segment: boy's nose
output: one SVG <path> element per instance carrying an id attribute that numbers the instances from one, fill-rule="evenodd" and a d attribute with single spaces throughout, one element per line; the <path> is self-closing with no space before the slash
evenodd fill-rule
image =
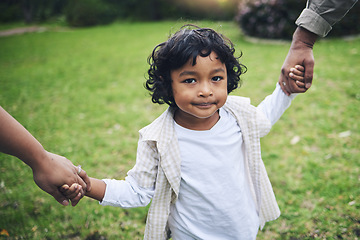
<path id="1" fill-rule="evenodd" d="M 208 97 L 213 95 L 213 94 L 210 84 L 206 83 L 204 84 L 202 84 L 200 89 L 199 90 L 199 96 L 202 97 Z"/>

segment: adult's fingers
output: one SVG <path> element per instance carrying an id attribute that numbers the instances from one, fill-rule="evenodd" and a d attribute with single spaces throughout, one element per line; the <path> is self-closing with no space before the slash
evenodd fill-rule
<path id="1" fill-rule="evenodd" d="M 81 174 L 83 174 L 81 173 L 86 171 L 82 170 L 81 166 L 80 165 L 78 166 L 74 166 L 74 170 L 76 181 L 73 183 L 77 183 L 81 185 L 82 189 L 84 189 L 85 192 L 87 189 L 87 184 L 80 175 Z"/>
<path id="2" fill-rule="evenodd" d="M 81 182 L 82 181 L 86 184 L 86 188 L 83 189 L 86 189 L 86 191 L 90 191 L 91 189 L 91 182 L 89 177 L 86 173 L 86 171 L 82 169 L 78 174 L 81 178 Z"/>
<path id="3" fill-rule="evenodd" d="M 58 190 L 54 190 L 54 191 L 50 193 L 56 200 L 57 201 L 64 206 L 67 206 L 69 203 L 68 199 L 64 197 L 60 191 Z"/>
<path id="4" fill-rule="evenodd" d="M 296 84 L 298 83 L 294 80 L 290 79 L 289 83 L 292 93 L 303 93 L 307 91 L 308 90 L 304 87 L 300 85 L 302 84 Z"/>
<path id="5" fill-rule="evenodd" d="M 287 90 L 283 84 L 283 82 L 280 78 L 279 83 L 279 84 L 282 90 L 285 94 L 289 96 L 290 94 Z"/>
<path id="6" fill-rule="evenodd" d="M 81 192 L 79 192 L 77 196 L 73 198 L 71 198 L 71 203 L 73 207 L 76 206 L 83 196 Z"/>
<path id="7" fill-rule="evenodd" d="M 296 75 L 292 73 L 290 73 L 289 76 L 292 80 L 299 81 L 304 81 L 304 77 L 302 76 Z"/>
<path id="8" fill-rule="evenodd" d="M 301 84 L 297 84 L 294 79 L 292 79 L 289 77 L 281 76 L 279 79 L 279 84 L 284 93 L 289 96 L 292 93 L 302 93 L 307 91 L 307 89 Z"/>
<path id="9" fill-rule="evenodd" d="M 311 87 L 313 78 L 314 64 L 314 60 L 313 58 L 309 60 L 305 59 L 303 64 L 304 64 L 305 69 L 304 80 L 305 86 L 308 90 Z"/>
<path id="10" fill-rule="evenodd" d="M 291 89 L 289 89 L 289 86 L 287 86 L 288 81 L 286 73 L 287 74 L 289 74 L 284 67 L 283 67 L 281 71 L 281 73 L 279 77 L 279 81 L 278 82 L 281 88 L 285 94 L 289 96 L 291 93 Z"/>
<path id="11" fill-rule="evenodd" d="M 65 194 L 67 190 L 68 191 L 70 189 L 69 185 L 65 184 L 63 186 L 59 187 L 59 191 L 63 194 Z"/>
<path id="12" fill-rule="evenodd" d="M 306 90 L 305 85 L 303 82 L 299 81 L 295 81 L 295 83 L 296 83 L 298 87 L 303 88 L 305 88 Z"/>

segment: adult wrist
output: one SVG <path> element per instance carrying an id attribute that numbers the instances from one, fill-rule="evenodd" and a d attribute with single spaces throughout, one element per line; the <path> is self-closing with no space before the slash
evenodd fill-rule
<path id="1" fill-rule="evenodd" d="M 300 48 L 305 47 L 310 48 L 312 49 L 318 37 L 315 33 L 313 33 L 302 27 L 297 27 L 293 35 L 292 46 L 294 48 Z"/>
<path id="2" fill-rule="evenodd" d="M 33 153 L 28 156 L 25 157 L 27 157 L 26 161 L 25 159 L 21 159 L 26 163 L 27 163 L 32 170 L 35 171 L 41 168 L 42 168 L 46 167 L 44 166 L 50 163 L 51 158 L 48 152 L 41 146 L 40 145 Z"/>

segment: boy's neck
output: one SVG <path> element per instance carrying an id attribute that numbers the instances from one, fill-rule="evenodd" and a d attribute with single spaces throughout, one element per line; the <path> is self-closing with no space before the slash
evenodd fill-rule
<path id="1" fill-rule="evenodd" d="M 182 127 L 192 130 L 201 131 L 210 130 L 218 121 L 220 119 L 219 110 L 216 111 L 211 117 L 205 118 L 197 118 L 181 111 L 181 110 L 177 109 L 174 114 L 174 121 L 179 125 Z"/>

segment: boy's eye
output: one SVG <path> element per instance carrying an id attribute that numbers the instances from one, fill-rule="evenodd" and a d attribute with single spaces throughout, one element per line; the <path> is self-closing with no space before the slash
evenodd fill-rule
<path id="1" fill-rule="evenodd" d="M 223 78 L 224 77 L 217 76 L 215 77 L 213 77 L 212 80 L 213 81 L 217 82 L 222 80 Z"/>
<path id="2" fill-rule="evenodd" d="M 195 79 L 187 79 L 182 82 L 186 83 L 195 83 L 196 82 Z"/>

